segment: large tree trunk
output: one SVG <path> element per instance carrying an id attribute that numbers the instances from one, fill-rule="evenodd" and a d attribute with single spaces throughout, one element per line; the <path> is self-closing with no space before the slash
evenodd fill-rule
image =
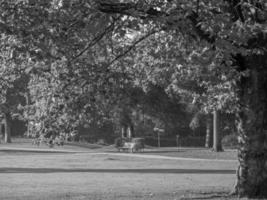
<path id="1" fill-rule="evenodd" d="M 250 67 L 250 76 L 241 79 L 241 89 L 239 94 L 240 98 L 240 109 L 237 115 L 237 128 L 239 136 L 239 140 L 240 146 L 238 152 L 239 165 L 237 173 L 237 183 L 234 191 L 240 196 L 246 196 L 250 197 L 261 196 L 267 197 L 267 105 L 267 65 L 266 58 L 258 56 L 252 60 L 253 62 L 249 63 Z"/>
<path id="2" fill-rule="evenodd" d="M 4 135 L 4 142 L 7 143 L 11 143 L 11 117 L 9 113 L 5 114 L 4 115 L 4 123 L 3 123 L 5 128 Z"/>
<path id="3" fill-rule="evenodd" d="M 220 118 L 219 120 L 220 112 L 217 110 L 216 109 L 213 113 L 213 150 L 216 152 L 222 151 L 222 147 L 221 138 L 219 122 Z"/>
<path id="4" fill-rule="evenodd" d="M 211 146 L 211 134 L 212 124 L 211 120 L 210 115 L 207 115 L 206 124 L 206 135 L 205 146 L 206 148 L 210 148 Z"/>

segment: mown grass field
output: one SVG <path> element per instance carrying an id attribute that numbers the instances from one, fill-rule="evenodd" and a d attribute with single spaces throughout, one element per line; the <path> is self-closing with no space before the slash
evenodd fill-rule
<path id="1" fill-rule="evenodd" d="M 48 200 L 52 199 L 59 200 L 83 200 L 87 199 L 98 200 L 102 199 L 117 200 L 128 199 L 141 200 L 151 199 L 155 200 L 176 199 L 234 199 L 236 198 L 227 196 L 231 190 L 235 182 L 235 171 L 237 164 L 235 157 L 236 152 L 232 151 L 227 151 L 218 154 L 204 149 L 197 149 L 153 148 L 146 149 L 144 153 L 118 153 L 112 146 L 82 145 L 68 145 L 51 149 L 44 145 L 40 147 L 32 146 L 29 141 L 14 141 L 14 144 L 0 144 L 0 199 L 7 200 Z"/>

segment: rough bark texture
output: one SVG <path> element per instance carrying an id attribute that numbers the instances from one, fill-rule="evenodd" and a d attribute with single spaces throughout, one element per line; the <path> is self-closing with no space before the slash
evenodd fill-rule
<path id="1" fill-rule="evenodd" d="M 210 116 L 208 114 L 206 121 L 206 137 L 205 146 L 206 148 L 210 148 L 211 146 L 211 134 L 212 124 Z"/>
<path id="2" fill-rule="evenodd" d="M 216 110 L 213 113 L 213 150 L 216 152 L 222 151 L 223 150 L 222 147 L 220 131 L 219 118 L 220 112 Z"/>
<path id="3" fill-rule="evenodd" d="M 11 118 L 10 114 L 4 114 L 4 121 L 3 119 L 5 128 L 4 137 L 4 142 L 7 143 L 11 143 L 11 128 L 10 126 L 11 122 Z"/>
<path id="4" fill-rule="evenodd" d="M 255 56 L 252 58 L 246 59 L 246 65 L 249 65 L 250 75 L 247 77 L 242 78 L 240 85 L 241 89 L 239 94 L 241 103 L 240 107 L 240 111 L 237 115 L 237 128 L 238 130 L 240 147 L 238 153 L 239 165 L 237 173 L 237 183 L 234 191 L 240 196 L 256 197 L 267 197 L 267 109 L 266 103 L 267 95 L 267 62 L 265 56 Z"/>

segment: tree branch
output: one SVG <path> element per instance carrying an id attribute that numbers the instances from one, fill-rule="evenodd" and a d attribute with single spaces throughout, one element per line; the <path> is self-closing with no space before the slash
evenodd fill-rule
<path id="1" fill-rule="evenodd" d="M 215 39 L 215 37 L 210 35 L 210 33 L 203 30 L 202 30 L 200 25 L 199 24 L 198 16 L 197 12 L 193 12 L 193 10 L 191 14 L 186 15 L 186 11 L 181 8 L 181 12 L 185 12 L 184 16 L 183 14 L 180 15 L 184 18 L 179 17 L 177 18 L 173 16 L 175 14 L 170 14 L 163 11 L 158 10 L 152 6 L 143 8 L 142 7 L 138 7 L 138 4 L 134 3 L 126 3 L 114 2 L 106 0 L 101 0 L 97 2 L 97 7 L 99 11 L 110 14 L 121 14 L 138 18 L 143 19 L 148 19 L 156 21 L 157 20 L 158 22 L 160 18 L 164 19 L 162 25 L 161 23 L 162 30 L 169 29 L 169 27 L 173 27 L 177 26 L 178 23 L 179 25 L 180 20 L 184 20 L 188 19 L 191 23 L 196 32 L 201 39 L 205 40 L 210 43 L 214 43 Z"/>
<path id="2" fill-rule="evenodd" d="M 83 50 L 82 50 L 76 55 L 72 58 L 70 62 L 72 62 L 82 55 L 89 49 L 99 42 L 104 36 L 112 31 L 115 23 L 119 18 L 119 17 L 115 19 L 114 20 L 108 27 L 107 27 L 98 35 L 93 38 L 86 46 Z"/>
<path id="3" fill-rule="evenodd" d="M 137 40 L 123 52 L 115 57 L 112 61 L 108 63 L 108 66 L 110 66 L 121 58 L 125 56 L 127 54 L 141 42 L 149 37 L 154 34 L 158 32 L 159 31 L 154 30 L 145 35 L 141 37 Z"/>

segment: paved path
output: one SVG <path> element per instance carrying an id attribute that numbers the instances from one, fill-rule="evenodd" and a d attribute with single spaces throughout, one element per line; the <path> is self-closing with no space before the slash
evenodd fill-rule
<path id="1" fill-rule="evenodd" d="M 48 149 L 41 148 L 35 147 L 37 148 L 26 148 L 10 147 L 0 147 L 0 152 L 2 151 L 6 152 L 10 151 L 9 152 L 15 151 L 13 152 L 30 152 L 47 153 L 86 153 L 89 152 L 85 150 L 83 151 L 76 151 L 64 149 L 46 148 Z"/>
<path id="2" fill-rule="evenodd" d="M 197 161 L 204 161 L 223 162 L 228 162 L 235 163 L 239 162 L 237 160 L 217 159 L 209 159 L 195 158 L 175 157 L 159 155 L 149 155 L 141 153 L 122 153 L 102 152 L 91 152 L 87 150 L 75 150 L 77 151 L 62 149 L 58 149 L 52 148 L 48 149 L 40 148 L 27 148 L 7 147 L 0 147 L 0 152 L 2 151 L 6 152 L 10 151 L 19 152 L 29 152 L 48 153 L 70 153 L 81 154 L 100 155 L 120 156 L 129 157 L 145 158 L 152 159 L 159 159 L 178 160 Z"/>
<path id="3" fill-rule="evenodd" d="M 119 156 L 136 157 L 142 158 L 159 159 L 177 160 L 200 161 L 206 161 L 223 162 L 231 162 L 236 163 L 239 161 L 235 160 L 217 159 L 208 159 L 194 158 L 176 157 L 167 156 L 157 155 L 148 155 L 144 154 L 126 153 L 94 153 L 92 154 L 106 155 Z"/>

